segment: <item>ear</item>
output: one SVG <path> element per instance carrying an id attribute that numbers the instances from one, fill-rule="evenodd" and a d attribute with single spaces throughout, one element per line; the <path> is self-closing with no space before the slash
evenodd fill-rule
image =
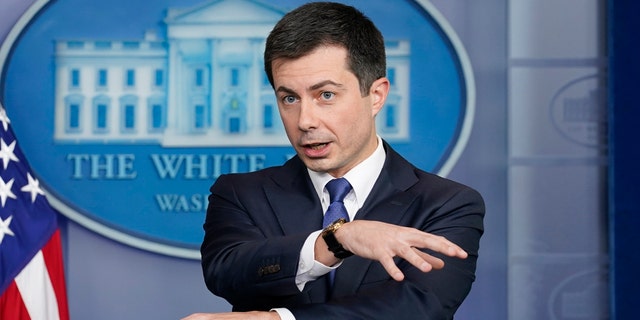
<path id="1" fill-rule="evenodd" d="M 375 80 L 371 87 L 370 92 L 370 96 L 372 104 L 372 115 L 375 117 L 384 105 L 390 89 L 390 84 L 389 80 L 385 77 Z"/>

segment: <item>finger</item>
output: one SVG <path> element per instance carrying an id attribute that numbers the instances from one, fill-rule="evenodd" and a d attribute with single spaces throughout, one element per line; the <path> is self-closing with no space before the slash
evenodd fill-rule
<path id="1" fill-rule="evenodd" d="M 412 247 L 406 247 L 396 254 L 398 257 L 402 258 L 409 263 L 423 272 L 428 272 L 432 270 L 432 266 L 427 260 L 423 258 L 424 257 L 418 253 L 420 253 L 419 249 Z"/>
<path id="2" fill-rule="evenodd" d="M 383 267 L 392 278 L 397 281 L 401 281 L 404 279 L 404 275 L 401 271 L 396 265 L 392 258 L 388 256 L 388 258 L 381 259 L 379 260 Z"/>
<path id="3" fill-rule="evenodd" d="M 462 248 L 442 236 L 425 233 L 423 233 L 421 239 L 421 245 L 414 246 L 425 249 L 431 249 L 431 250 L 439 252 L 448 256 L 461 258 L 464 259 L 469 255 Z"/>
<path id="4" fill-rule="evenodd" d="M 447 255 L 452 257 L 465 258 L 468 256 L 467 252 L 457 245 L 445 239 L 446 243 L 443 245 L 447 248 L 443 250 L 443 253 Z"/>
<path id="5" fill-rule="evenodd" d="M 443 260 L 439 258 L 435 257 L 416 248 L 413 249 L 417 251 L 416 252 L 421 258 L 422 259 L 432 266 L 433 269 L 441 269 L 443 268 L 445 264 Z"/>

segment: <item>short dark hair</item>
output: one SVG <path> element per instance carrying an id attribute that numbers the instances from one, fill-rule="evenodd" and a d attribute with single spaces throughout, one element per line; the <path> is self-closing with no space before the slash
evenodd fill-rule
<path id="1" fill-rule="evenodd" d="M 359 81 L 360 91 L 363 96 L 367 96 L 372 83 L 386 75 L 386 60 L 383 36 L 370 19 L 361 12 L 353 7 L 342 4 L 329 2 L 312 2 L 301 6 L 286 14 L 275 26 L 267 38 L 264 56 L 265 70 L 269 81 L 273 88 L 274 84 L 272 69 L 272 62 L 277 59 L 297 59 L 310 53 L 317 48 L 324 45 L 335 45 L 343 47 L 347 50 L 348 66 Z"/>

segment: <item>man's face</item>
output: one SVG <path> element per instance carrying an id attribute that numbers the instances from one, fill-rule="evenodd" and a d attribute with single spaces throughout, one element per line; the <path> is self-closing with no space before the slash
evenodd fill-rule
<path id="1" fill-rule="evenodd" d="M 308 168 L 314 171 L 327 172 L 335 177 L 340 177 L 373 153 L 377 145 L 375 126 L 375 116 L 384 104 L 390 84 L 385 77 L 374 82 L 367 96 L 362 97 L 356 76 L 348 70 L 346 49 L 336 46 L 322 46 L 311 53 L 298 59 L 292 60 L 277 59 L 272 64 L 274 84 L 279 110 L 288 138 L 299 156 Z"/>

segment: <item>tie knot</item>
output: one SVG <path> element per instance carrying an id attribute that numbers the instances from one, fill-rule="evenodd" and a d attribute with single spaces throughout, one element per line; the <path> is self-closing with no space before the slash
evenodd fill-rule
<path id="1" fill-rule="evenodd" d="M 351 189 L 352 187 L 348 181 L 344 178 L 337 178 L 339 179 L 334 179 L 328 182 L 325 187 L 329 193 L 330 197 L 330 203 L 337 202 L 342 202 Z"/>

